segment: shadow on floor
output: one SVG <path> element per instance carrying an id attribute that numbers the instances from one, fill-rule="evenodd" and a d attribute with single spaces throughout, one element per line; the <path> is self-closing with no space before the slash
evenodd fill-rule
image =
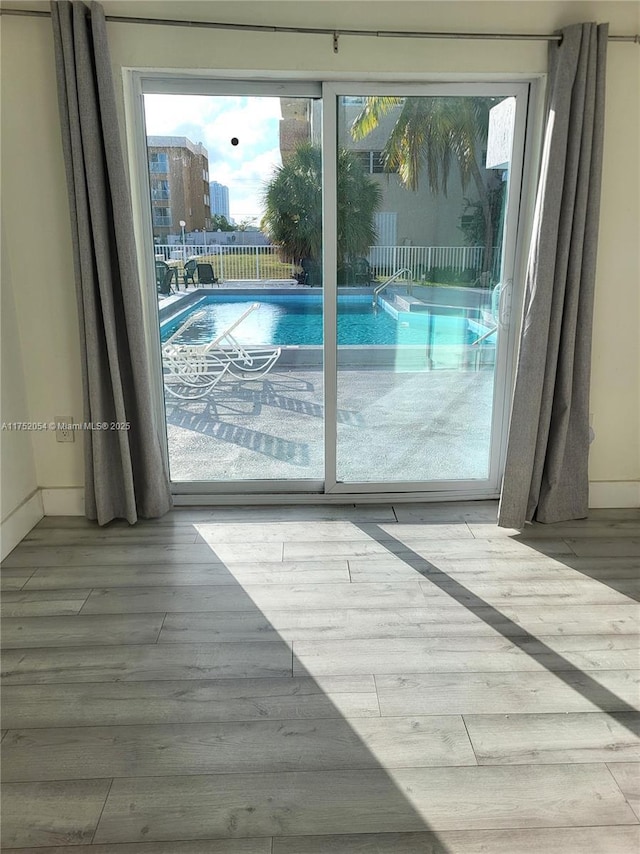
<path id="1" fill-rule="evenodd" d="M 426 581 L 440 589 L 528 655 L 535 656 L 536 661 L 607 714 L 612 711 L 630 713 L 630 717 L 622 716 L 615 718 L 636 736 L 640 733 L 640 717 L 633 707 L 601 685 L 586 672 L 572 663 L 476 594 L 472 590 L 453 578 L 445 571 L 438 568 L 437 564 L 424 558 L 399 539 L 392 537 L 378 525 L 367 523 L 354 523 L 361 530 L 421 575 Z M 511 537 L 514 541 L 525 542 L 529 548 L 548 554 L 541 544 L 537 546 L 534 539 L 527 539 L 524 534 Z M 553 554 L 553 558 L 565 564 L 566 555 Z M 571 566 L 570 555 L 566 565 Z"/>

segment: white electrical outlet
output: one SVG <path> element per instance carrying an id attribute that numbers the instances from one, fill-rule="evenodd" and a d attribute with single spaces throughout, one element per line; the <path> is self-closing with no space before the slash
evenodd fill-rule
<path id="1" fill-rule="evenodd" d="M 73 416 L 55 416 L 56 428 L 56 441 L 60 443 L 73 443 L 75 440 L 75 433 L 73 429 Z"/>

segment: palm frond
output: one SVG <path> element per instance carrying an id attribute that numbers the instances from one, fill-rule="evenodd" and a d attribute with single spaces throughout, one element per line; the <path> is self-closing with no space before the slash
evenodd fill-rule
<path id="1" fill-rule="evenodd" d="M 350 132 L 353 140 L 358 141 L 363 139 L 374 130 L 378 127 L 381 118 L 389 113 L 395 107 L 403 103 L 403 98 L 383 96 L 373 96 L 366 99 L 365 106 L 361 112 L 355 119 L 351 127 Z"/>

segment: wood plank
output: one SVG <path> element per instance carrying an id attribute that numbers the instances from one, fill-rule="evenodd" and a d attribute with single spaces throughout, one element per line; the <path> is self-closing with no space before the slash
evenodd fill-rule
<path id="1" fill-rule="evenodd" d="M 640 557 L 640 537 L 609 537 L 597 538 L 567 538 L 566 541 L 577 556 L 602 557 L 613 557 L 617 556 Z"/>
<path id="2" fill-rule="evenodd" d="M 317 610 L 319 611 L 269 610 L 265 616 L 259 612 L 167 614 L 159 639 L 159 643 L 205 643 L 219 641 L 264 640 L 302 640 L 415 637 L 459 635 L 492 635 L 497 631 L 465 608 L 453 606 L 438 607 L 432 606 L 428 608 Z M 512 634 L 523 635 L 525 630 L 506 622 L 498 627 Z"/>
<path id="3" fill-rule="evenodd" d="M 377 525 L 364 523 L 359 527 L 373 539 L 378 540 L 392 539 L 408 545 L 416 541 L 420 542 L 426 540 L 468 540 L 474 538 L 467 523 L 463 521 L 449 523 L 425 522 L 414 521 L 409 523 L 398 522 L 394 523 L 382 523 Z"/>
<path id="4" fill-rule="evenodd" d="M 482 580 L 572 581 L 591 578 L 607 583 L 607 579 L 638 579 L 638 559 L 625 557 L 611 558 L 590 558 L 563 556 L 555 558 L 541 554 L 533 558 L 519 559 L 500 557 L 463 559 L 439 557 L 436 561 L 422 564 L 391 555 L 366 559 L 352 558 L 347 560 L 353 582 L 368 582 L 399 580 L 413 580 L 420 576 L 426 578 L 447 576 L 462 583 L 470 577 Z"/>
<path id="5" fill-rule="evenodd" d="M 630 579 L 618 581 L 616 589 L 589 579 L 568 581 L 532 581 L 520 580 L 516 582 L 477 580 L 468 576 L 462 581 L 453 581 L 438 579 L 438 581 L 422 580 L 420 585 L 427 596 L 434 595 L 434 590 L 447 593 L 462 604 L 473 605 L 480 599 L 495 607 L 522 602 L 530 606 L 543 605 L 552 601 L 560 603 L 565 602 L 570 605 L 585 604 L 626 604 L 640 589 L 640 582 Z"/>
<path id="6" fill-rule="evenodd" d="M 271 837 L 261 839 L 235 839 L 188 841 L 182 841 L 126 844 L 114 846 L 109 844 L 101 845 L 76 845 L 71 849 L 66 846 L 28 848 L 5 850 L 4 854 L 71 854 L 119 854 L 272 854 Z"/>
<path id="7" fill-rule="evenodd" d="M 517 636 L 524 633 L 550 635 L 635 634 L 638 630 L 639 612 L 636 604 L 622 604 L 606 605 L 602 604 L 576 605 L 557 604 L 553 602 L 542 607 L 525 604 L 501 605 L 499 609 L 500 617 L 496 617 L 496 610 L 488 605 L 470 609 L 474 615 L 481 617 L 502 634 L 509 636 Z M 523 603 L 531 601 L 524 598 Z"/>
<path id="8" fill-rule="evenodd" d="M 555 537 L 586 538 L 597 537 L 601 538 L 636 537 L 640 537 L 640 523 L 636 520 L 579 520 L 553 524 L 537 524 L 527 525 L 523 532 L 516 531 L 508 528 L 498 528 L 496 524 L 481 522 L 469 522 L 468 526 L 474 537 L 481 539 L 486 538 L 518 536 L 530 540 L 541 538 Z"/>
<path id="9" fill-rule="evenodd" d="M 393 505 L 397 521 L 401 523 L 419 522 L 428 523 L 479 522 L 484 521 L 495 524 L 497 519 L 498 501 L 484 501 L 450 502 L 440 503 L 418 502 L 398 502 Z"/>
<path id="10" fill-rule="evenodd" d="M 5 783 L 2 790 L 2 848 L 53 845 L 77 845 L 81 843 L 90 843 L 110 786 L 110 780 L 87 779 L 82 781 L 18 783 Z"/>
<path id="11" fill-rule="evenodd" d="M 128 681 L 270 677 L 291 675 L 291 650 L 283 643 L 264 643 L 231 643 L 200 645 L 179 644 L 92 647 L 90 656 L 82 648 L 28 649 L 5 651 L 2 656 L 2 672 L 5 685 L 20 684 L 38 684 L 56 682 L 109 682 Z"/>
<path id="12" fill-rule="evenodd" d="M 630 806 L 640 820 L 640 763 L 626 762 L 608 762 L 607 764 L 609 769 Z"/>
<path id="13" fill-rule="evenodd" d="M 10 782 L 36 780 L 83 779 L 89 776 L 110 778 L 184 775 L 257 773 L 387 768 L 477 765 L 462 718 L 458 716 L 424 717 L 363 718 L 350 721 L 336 718 L 295 720 L 258 721 L 103 727 L 88 727 L 10 730 L 2 743 L 3 780 Z"/>
<path id="14" fill-rule="evenodd" d="M 535 545 L 500 539 L 486 540 L 465 539 L 443 540 L 425 538 L 413 540 L 407 544 L 402 543 L 394 544 L 390 539 L 381 539 L 381 541 L 372 539 L 368 541 L 334 543 L 323 541 L 284 543 L 284 560 L 316 559 L 321 556 L 356 558 L 374 556 L 384 557 L 394 554 L 433 560 L 442 557 L 474 558 L 498 556 L 520 558 L 526 558 L 533 554 L 550 555 L 575 554 L 570 546 L 562 539 L 554 539 L 536 540 Z M 214 550 L 223 560 L 235 558 L 225 555 L 224 546 L 219 546 Z"/>
<path id="15" fill-rule="evenodd" d="M 425 602 L 419 583 L 410 584 L 354 585 L 346 583 L 267 585 L 234 585 L 201 587 L 123 588 L 93 590 L 83 609 L 82 614 L 113 613 L 180 612 L 221 612 L 275 609 L 284 610 L 312 609 L 316 610 L 379 607 L 395 608 L 406 607 Z"/>
<path id="16" fill-rule="evenodd" d="M 397 674 L 432 672 L 455 672 L 564 670 L 576 667 L 582 670 L 607 670 L 636 669 L 638 661 L 638 640 L 634 635 L 608 636 L 542 636 L 537 639 L 520 638 L 517 644 L 501 637 L 463 637 L 416 639 L 385 639 L 294 642 L 294 673 L 345 675 L 352 673 Z"/>
<path id="17" fill-rule="evenodd" d="M 83 588 L 71 590 L 57 589 L 45 591 L 22 591 L 5 592 L 2 596 L 0 611 L 2 617 L 15 617 L 19 618 L 74 615 L 80 611 L 91 591 L 90 589 Z"/>
<path id="18" fill-rule="evenodd" d="M 640 522 L 640 508 L 635 507 L 633 508 L 593 508 L 589 509 L 588 514 L 590 520 L 630 520 L 634 519 Z"/>
<path id="19" fill-rule="evenodd" d="M 237 543 L 230 543 L 206 544 L 203 548 L 209 548 L 212 554 L 225 565 L 230 563 L 267 562 L 278 564 L 282 562 L 284 545 L 281 541 L 271 543 L 251 543 L 247 544 Z"/>
<path id="20" fill-rule="evenodd" d="M 464 718 L 479 764 L 534 764 L 621 761 L 640 761 L 640 741 L 638 737 L 640 717 L 637 713 L 588 713 L 483 715 L 471 714 Z"/>
<path id="21" fill-rule="evenodd" d="M 313 523 L 313 535 L 319 540 L 333 543 L 368 541 L 374 539 L 386 539 L 405 538 L 409 540 L 438 539 L 472 539 L 472 535 L 467 525 L 461 522 L 450 524 L 422 524 L 406 525 L 393 522 L 378 524 L 364 523 L 356 524 L 346 521 L 317 521 Z M 283 522 L 257 523 L 253 522 L 235 523 L 222 522 L 201 524 L 196 526 L 198 532 L 205 541 L 214 545 L 230 543 L 304 543 L 309 541 L 309 521 Z"/>
<path id="22" fill-rule="evenodd" d="M 208 566 L 200 564 L 109 566 L 48 567 L 36 570 L 25 585 L 25 590 L 87 587 L 126 587 L 199 586 L 233 584 L 286 584 L 295 579 L 296 583 L 348 582 L 350 578 L 346 559 L 321 561 L 241 564 L 231 563 L 225 566 Z"/>
<path id="23" fill-rule="evenodd" d="M 638 614 L 636 605 L 549 606 L 543 611 L 536 607 L 500 608 L 500 614 L 490 607 L 468 608 L 457 604 L 452 600 L 451 604 L 429 604 L 425 607 L 390 609 L 376 608 L 321 611 L 267 610 L 266 614 L 255 612 L 167 614 L 160 636 L 159 642 L 191 643 L 236 640 L 294 640 L 421 637 L 464 635 L 469 636 L 501 634 L 508 637 L 521 637 L 530 634 L 635 634 L 638 630 Z"/>
<path id="24" fill-rule="evenodd" d="M 22 543 L 4 560 L 3 566 L 14 567 L 31 567 L 35 569 L 47 566 L 63 566 L 105 564 L 133 564 L 200 563 L 213 566 L 220 565 L 221 560 L 207 544 L 181 545 L 136 545 L 88 546 L 84 545 L 68 546 L 31 545 Z"/>
<path id="25" fill-rule="evenodd" d="M 96 843 L 196 837 L 291 835 L 415 831 L 419 830 L 508 828 L 621 824 L 634 824 L 638 821 L 604 765 L 550 766 L 527 766 L 396 769 L 392 775 L 384 771 L 346 771 L 115 779 L 94 839 Z"/>
<path id="26" fill-rule="evenodd" d="M 391 504 L 364 504 L 356 505 L 352 503 L 327 505 L 317 504 L 298 504 L 263 506 L 251 505 L 231 505 L 212 508 L 174 507 L 172 511 L 159 519 L 139 520 L 135 526 L 154 527 L 176 526 L 221 521 L 244 522 L 249 518 L 255 521 L 278 521 L 305 520 L 311 522 L 318 520 L 333 520 L 394 521 L 396 517 Z M 80 516 L 46 516 L 38 523 L 37 528 L 51 528 L 74 527 L 97 528 L 97 523 Z M 117 520 L 108 525 L 128 528 L 128 522 L 121 520 Z M 470 508 L 480 502 L 467 502 Z M 498 502 L 491 502 L 495 508 Z"/>
<path id="27" fill-rule="evenodd" d="M 137 524 L 127 528 L 97 528 L 93 529 L 79 528 L 33 528 L 22 542 L 26 545 L 40 545 L 49 547 L 64 546 L 99 546 L 132 545 L 187 545 L 195 543 L 199 536 L 194 526 L 188 527 L 139 528 Z"/>
<path id="28" fill-rule="evenodd" d="M 228 721 L 283 720 L 326 718 L 380 717 L 373 676 L 324 678 L 321 683 L 305 677 L 242 679 L 127 682 L 74 684 L 8 685 L 3 688 L 2 705 L 3 722 L 10 728 L 39 728 L 68 726 L 159 724 Z"/>
<path id="29" fill-rule="evenodd" d="M 499 714 L 622 711 L 631 706 L 640 710 L 640 671 L 600 671 L 587 674 L 577 671 L 549 672 L 524 672 L 430 673 L 406 675 L 380 675 L 375 677 L 382 715 L 413 714 Z"/>
<path id="30" fill-rule="evenodd" d="M 628 826 L 606 827 L 452 831 L 405 833 L 280 837 L 274 837 L 273 854 L 523 854 L 527 852 L 539 851 L 549 854 L 633 854 L 640 848 L 640 827 Z"/>
<path id="31" fill-rule="evenodd" d="M 13 591 L 20 590 L 30 578 L 33 573 L 32 568 L 15 568 L 3 566 L 0 570 L 0 590 L 5 591 Z"/>
<path id="32" fill-rule="evenodd" d="M 6 618 L 1 621 L 2 647 L 8 649 L 36 647 L 85 646 L 120 644 L 148 644 L 156 642 L 164 616 L 163 614 L 137 614 L 133 615 L 94 615 L 90 616 Z"/>

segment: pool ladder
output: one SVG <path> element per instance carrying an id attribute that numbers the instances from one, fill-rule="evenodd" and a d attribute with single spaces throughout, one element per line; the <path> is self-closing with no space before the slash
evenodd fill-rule
<path id="1" fill-rule="evenodd" d="M 408 273 L 413 280 L 413 274 L 411 268 L 402 268 L 398 270 L 384 282 L 376 287 L 373 292 L 372 305 L 375 308 L 377 304 L 377 296 L 390 284 L 402 275 Z"/>

